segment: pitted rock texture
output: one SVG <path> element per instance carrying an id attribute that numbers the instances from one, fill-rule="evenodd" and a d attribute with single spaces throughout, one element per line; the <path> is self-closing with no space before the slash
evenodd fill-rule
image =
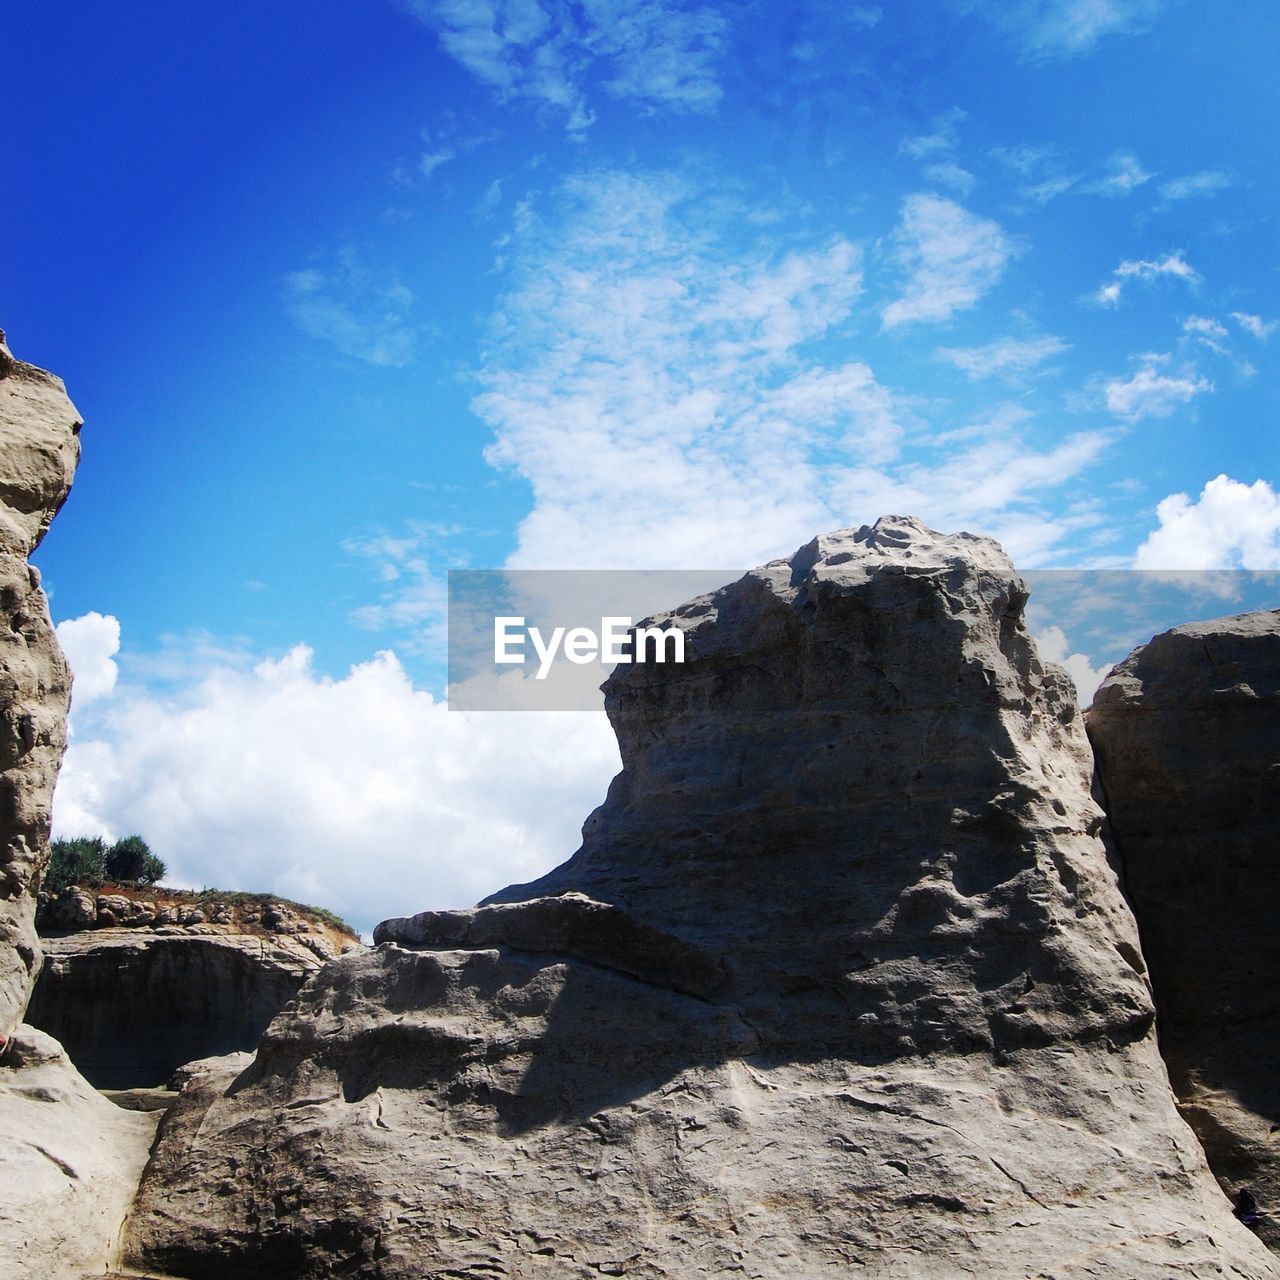
<path id="1" fill-rule="evenodd" d="M 120 1109 L 94 1090 L 77 1072 L 54 1039 L 25 1024 L 17 1029 L 0 1061 L 0 1272 L 9 1280 L 80 1280 L 88 1274 L 100 1275 L 116 1262 L 122 1225 L 143 1169 L 156 1128 L 156 1115 Z"/>
<path id="2" fill-rule="evenodd" d="M 216 926 L 199 924 L 200 933 L 178 928 L 159 934 L 131 929 L 101 929 L 42 939 L 46 959 L 27 1012 L 28 1022 L 58 1039 L 89 1083 L 104 1089 L 146 1088 L 164 1084 L 185 1062 L 254 1049 L 264 1029 L 322 964 L 322 960 L 294 938 L 270 939 L 219 932 Z"/>
<path id="3" fill-rule="evenodd" d="M 1089 715 L 1089 729 L 1129 896 L 1138 920 L 1159 1009 L 1161 1046 L 1184 1114 L 1200 1138 L 1215 1174 L 1231 1194 L 1248 1187 L 1262 1210 L 1257 1232 L 1280 1253 L 1280 838 L 1280 609 L 1182 626 L 1156 637 L 1124 660 L 1101 685 Z"/>
<path id="4" fill-rule="evenodd" d="M 27 562 L 69 492 L 80 450 L 78 432 L 82 420 L 57 377 L 13 358 L 0 331 L 0 1038 L 7 1037 L 21 1019 L 39 963 L 40 950 L 34 926 L 35 895 L 46 858 L 53 790 L 65 745 L 71 676 L 55 635 L 37 570 Z"/>
<path id="5" fill-rule="evenodd" d="M 1272 1277 L 1268 1252 L 1237 1222 L 1177 1111 L 1154 1039 L 1150 992 L 1091 794 L 1092 761 L 1066 672 L 1039 663 L 1021 617 L 1027 590 L 995 543 L 890 517 L 871 527 L 829 535 L 664 618 L 688 631 L 686 664 L 619 667 L 605 688 L 624 763 L 572 860 L 537 883 L 508 889 L 472 912 L 429 912 L 381 925 L 378 950 L 331 963 L 269 1027 L 251 1067 L 206 1084 L 170 1114 L 130 1224 L 127 1251 L 134 1264 L 192 1278 L 217 1277 L 231 1257 L 240 1277 L 736 1277 Z"/>

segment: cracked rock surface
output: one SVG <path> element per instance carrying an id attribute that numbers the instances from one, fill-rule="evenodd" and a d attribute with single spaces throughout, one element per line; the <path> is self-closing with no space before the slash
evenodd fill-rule
<path id="1" fill-rule="evenodd" d="M 831 534 L 661 618 L 687 630 L 686 664 L 619 667 L 605 689 L 624 764 L 571 860 L 536 883 L 508 888 L 469 912 L 431 912 L 383 923 L 378 949 L 331 962 L 271 1024 L 252 1063 L 209 1070 L 169 1113 L 130 1222 L 125 1249 L 133 1265 L 184 1277 L 367 1277 L 839 1277 L 1273 1277 L 1269 1253 L 1234 1218 L 1175 1102 L 1156 1046 L 1148 981 L 1091 794 L 1092 760 L 1067 673 L 1039 661 L 1022 619 L 1027 589 L 995 542 L 886 517 L 873 526 Z"/>
<path id="2" fill-rule="evenodd" d="M 41 957 L 34 922 L 38 881 L 46 861 L 52 795 L 65 744 L 71 676 L 56 638 L 37 570 L 28 561 L 69 492 L 80 451 L 80 417 L 59 378 L 13 357 L 0 330 L 0 1044 L 21 1020 Z"/>
<path id="3" fill-rule="evenodd" d="M 1280 1252 L 1280 843 L 1280 609 L 1179 626 L 1134 651 L 1102 683 L 1088 719 L 1115 840 L 1159 1005 L 1161 1045 L 1184 1115 L 1198 1134 L 1214 1171 L 1230 1195 L 1248 1187 L 1263 1211 L 1257 1231 L 1273 1250 Z"/>

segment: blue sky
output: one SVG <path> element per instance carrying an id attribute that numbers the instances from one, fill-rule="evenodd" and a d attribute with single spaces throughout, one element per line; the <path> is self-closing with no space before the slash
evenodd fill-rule
<path id="1" fill-rule="evenodd" d="M 818 531 L 907 510 L 939 526 L 995 534 L 1024 568 L 1280 568 L 1276 367 L 1280 13 L 1266 0 L 944 0 L 926 5 L 401 0 L 100 6 L 19 0 L 9 8 L 0 77 L 6 136 L 1 319 L 17 355 L 61 372 L 87 421 L 81 477 L 38 558 L 80 670 L 73 749 L 57 805 L 59 828 L 143 829 L 188 883 L 246 883 L 315 898 L 368 920 L 471 896 L 563 857 L 614 764 L 607 731 L 580 718 L 442 718 L 444 573 L 451 567 L 741 567 L 790 551 Z M 1093 668 L 1119 657 L 1068 636 Z M 378 850 L 357 875 L 347 864 L 352 843 Z"/>

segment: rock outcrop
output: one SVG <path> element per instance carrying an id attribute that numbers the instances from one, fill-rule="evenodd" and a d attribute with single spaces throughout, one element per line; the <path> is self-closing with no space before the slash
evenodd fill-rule
<path id="1" fill-rule="evenodd" d="M 78 459 L 80 418 L 57 377 L 13 358 L 0 331 L 0 1042 L 11 1034 L 22 1016 L 39 963 L 39 946 L 34 926 L 35 894 L 46 857 L 53 789 L 66 740 L 65 724 L 72 679 L 57 642 L 38 572 L 28 561 L 68 494 Z"/>
<path id="2" fill-rule="evenodd" d="M 77 1072 L 54 1039 L 28 1026 L 18 1027 L 0 1063 L 0 1273 L 11 1280 L 79 1280 L 87 1274 L 100 1275 L 117 1261 L 121 1228 L 142 1173 L 156 1129 L 157 1116 L 120 1109 L 90 1087 Z"/>
<path id="3" fill-rule="evenodd" d="M 174 925 L 171 933 L 111 928 L 43 938 L 44 964 L 26 1015 L 30 1024 L 57 1038 L 91 1085 L 106 1089 L 146 1088 L 164 1084 L 185 1062 L 254 1049 L 264 1029 L 322 964 L 320 957 L 292 938 L 269 939 L 251 935 L 218 932 L 217 926 L 198 925 L 187 931 Z"/>
<path id="4" fill-rule="evenodd" d="M 1195 1130 L 1222 1185 L 1233 1195 L 1248 1189 L 1262 1210 L 1257 1232 L 1280 1253 L 1280 842 L 1280 609 L 1182 626 L 1154 638 L 1118 665 L 1099 689 L 1087 722 L 1128 894 L 1138 921 L 1159 1009 L 1161 1045 L 1183 1113 Z"/>
<path id="5" fill-rule="evenodd" d="M 1272 1277 L 1271 1257 L 1237 1222 L 1177 1111 L 1154 1040 L 1153 1011 L 1135 930 L 1102 839 L 1089 750 L 1066 672 L 1040 664 L 1021 619 L 1027 590 L 995 543 L 893 518 L 824 538 L 664 617 L 687 631 L 685 665 L 619 667 L 605 689 L 624 764 L 571 861 L 535 884 L 508 889 L 480 908 L 386 922 L 377 950 L 330 963 L 268 1028 L 252 1066 L 208 1073 L 167 1118 L 127 1232 L 133 1264 L 185 1277 L 313 1277 L 818 1277 Z"/>

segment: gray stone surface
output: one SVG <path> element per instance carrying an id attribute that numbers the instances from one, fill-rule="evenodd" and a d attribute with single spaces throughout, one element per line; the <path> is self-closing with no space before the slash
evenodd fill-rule
<path id="1" fill-rule="evenodd" d="M 0 1273 L 8 1280 L 79 1280 L 87 1273 L 101 1273 L 116 1262 L 121 1228 L 145 1164 L 156 1127 L 157 1116 L 119 1108 L 93 1090 L 77 1072 L 54 1039 L 28 1026 L 19 1026 L 0 1062 Z"/>
<path id="2" fill-rule="evenodd" d="M 1156 637 L 1119 664 L 1099 689 L 1088 720 L 1126 886 L 1139 924 L 1159 1008 L 1161 1045 L 1183 1111 L 1205 1147 L 1211 1166 L 1230 1195 L 1249 1187 L 1264 1212 L 1257 1229 L 1272 1249 L 1280 1252 L 1280 837 L 1280 609 L 1182 626 Z"/>
<path id="3" fill-rule="evenodd" d="M 78 1068 L 95 1087 L 107 1089 L 145 1088 L 164 1084 L 179 1066 L 191 1061 L 253 1049 L 267 1026 L 323 961 L 293 937 L 267 938 L 237 934 L 162 934 L 119 927 L 43 938 L 45 961 L 26 1015 L 31 1024 L 59 1039 Z"/>
<path id="4" fill-rule="evenodd" d="M 27 562 L 68 494 L 79 455 L 79 416 L 58 377 L 13 358 L 0 331 L 0 1042 L 11 1033 L 23 1015 L 40 955 L 34 924 L 35 896 L 47 853 L 52 794 L 66 739 L 65 723 L 71 683 L 69 671 L 56 639 L 37 570 Z"/>
<path id="5" fill-rule="evenodd" d="M 620 667 L 605 689 L 624 764 L 571 861 L 535 884 L 507 889 L 479 909 L 387 921 L 378 950 L 329 964 L 270 1026 L 252 1065 L 189 1089 L 168 1119 L 130 1224 L 126 1251 L 134 1264 L 196 1279 L 219 1276 L 233 1257 L 238 1277 L 729 1277 L 1273 1277 L 1269 1253 L 1236 1221 L 1177 1110 L 1155 1043 L 1149 987 L 1091 794 L 1092 761 L 1067 674 L 1039 662 L 1022 620 L 1025 587 L 995 543 L 892 518 L 826 537 L 671 615 L 689 633 L 687 665 Z"/>

